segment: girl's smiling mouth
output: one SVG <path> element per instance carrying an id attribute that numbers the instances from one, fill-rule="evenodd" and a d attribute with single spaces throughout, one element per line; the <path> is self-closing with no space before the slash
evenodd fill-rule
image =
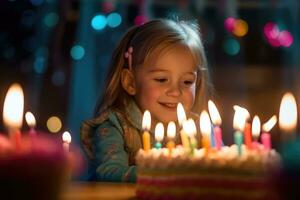
<path id="1" fill-rule="evenodd" d="M 172 109 L 177 109 L 177 103 L 171 103 L 159 102 L 159 104 L 165 107 L 174 110 Z"/>

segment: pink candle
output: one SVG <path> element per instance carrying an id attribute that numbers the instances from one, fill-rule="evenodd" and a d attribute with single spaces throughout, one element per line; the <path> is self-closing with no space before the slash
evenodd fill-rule
<path id="1" fill-rule="evenodd" d="M 222 143 L 222 131 L 220 127 L 219 126 L 215 126 L 214 129 L 214 133 L 215 141 L 216 149 L 219 150 L 221 149 Z"/>
<path id="2" fill-rule="evenodd" d="M 214 134 L 215 144 L 217 150 L 220 150 L 222 145 L 222 131 L 220 127 L 222 121 L 218 110 L 216 106 L 213 101 L 209 100 L 208 103 L 209 112 L 211 117 L 212 122 L 215 124 L 214 130 Z"/>
<path id="3" fill-rule="evenodd" d="M 264 146 L 265 150 L 270 150 L 271 148 L 271 141 L 270 134 L 265 132 L 263 133 L 262 133 L 261 137 L 261 141 Z"/>
<path id="4" fill-rule="evenodd" d="M 272 148 L 271 141 L 271 136 L 269 132 L 274 126 L 277 122 L 277 118 L 275 115 L 273 116 L 262 126 L 263 132 L 261 135 L 261 141 L 263 145 L 265 150 L 270 150 Z"/>

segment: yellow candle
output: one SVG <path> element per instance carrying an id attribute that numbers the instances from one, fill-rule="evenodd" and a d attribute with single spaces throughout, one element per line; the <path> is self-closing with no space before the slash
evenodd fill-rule
<path id="1" fill-rule="evenodd" d="M 173 140 L 175 138 L 176 134 L 176 126 L 174 122 L 172 121 L 168 123 L 167 132 L 167 137 L 169 141 L 167 142 L 167 146 L 169 153 L 169 157 L 173 156 L 172 155 L 172 152 L 175 146 L 175 144 Z"/>
<path id="2" fill-rule="evenodd" d="M 184 129 L 183 128 L 183 124 L 186 120 L 186 115 L 182 104 L 180 103 L 178 103 L 177 107 L 177 111 L 178 123 L 180 127 L 180 136 L 183 147 L 186 150 L 188 150 L 190 146 L 188 138 Z"/>
<path id="3" fill-rule="evenodd" d="M 205 110 L 201 112 L 200 117 L 200 128 L 202 135 L 202 146 L 205 150 L 207 154 L 208 153 L 210 149 L 211 145 L 210 143 L 211 131 L 211 124 L 209 116 L 207 110 L 206 112 Z"/>
<path id="4" fill-rule="evenodd" d="M 147 109 L 144 113 L 142 123 L 142 127 L 144 131 L 143 132 L 142 138 L 144 151 L 148 152 L 149 151 L 151 147 L 150 140 L 150 135 L 149 131 L 151 126 L 151 115 L 149 111 Z"/>

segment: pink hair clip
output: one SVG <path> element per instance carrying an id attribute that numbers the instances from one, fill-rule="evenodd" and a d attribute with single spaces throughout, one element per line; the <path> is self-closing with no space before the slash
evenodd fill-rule
<path id="1" fill-rule="evenodd" d="M 128 60 L 129 70 L 132 70 L 132 58 L 133 48 L 131 45 L 125 53 L 125 58 L 129 59 Z"/>

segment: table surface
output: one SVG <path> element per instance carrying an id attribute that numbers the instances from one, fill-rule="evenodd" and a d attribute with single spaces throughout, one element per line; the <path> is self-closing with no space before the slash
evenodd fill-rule
<path id="1" fill-rule="evenodd" d="M 120 183 L 98 182 L 71 182 L 66 188 L 62 195 L 62 200 L 86 200 L 90 199 L 113 200 L 136 200 L 135 190 L 136 188 L 136 184 L 130 183 Z"/>

